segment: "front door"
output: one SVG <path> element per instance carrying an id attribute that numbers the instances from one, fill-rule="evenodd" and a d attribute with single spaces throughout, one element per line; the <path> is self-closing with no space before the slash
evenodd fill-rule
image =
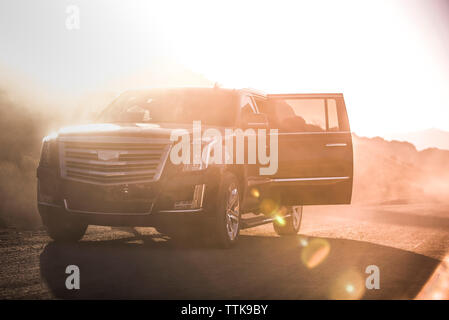
<path id="1" fill-rule="evenodd" d="M 278 138 L 278 170 L 274 175 L 269 177 L 269 182 L 262 187 L 264 195 L 277 198 L 285 205 L 311 205 L 348 204 L 351 200 L 353 176 L 353 154 L 351 134 L 343 94 L 273 94 L 268 96 L 268 100 L 259 107 L 261 112 L 267 114 L 271 129 L 279 129 Z"/>

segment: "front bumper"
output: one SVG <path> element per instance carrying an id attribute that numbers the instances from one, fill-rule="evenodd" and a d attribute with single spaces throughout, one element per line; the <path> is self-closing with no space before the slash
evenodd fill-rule
<path id="1" fill-rule="evenodd" d="M 125 213 L 109 213 L 87 212 L 78 212 L 68 211 L 62 206 L 40 202 L 38 204 L 39 212 L 44 223 L 53 216 L 58 216 L 62 218 L 66 217 L 73 221 L 78 221 L 89 225 L 112 226 L 126 226 L 133 227 L 137 226 L 144 227 L 155 227 L 169 223 L 176 223 L 187 224 L 191 222 L 194 223 L 199 223 L 205 221 L 209 217 L 203 208 L 191 210 L 154 211 L 149 214 L 138 214 L 140 215 Z"/>
<path id="2" fill-rule="evenodd" d="M 75 219 L 79 219 L 88 224 L 118 226 L 152 226 L 163 220 L 175 218 L 179 220 L 202 217 L 207 218 L 207 213 L 213 211 L 221 175 L 220 168 L 208 168 L 204 170 L 195 172 L 182 172 L 175 170 L 162 176 L 157 182 L 127 184 L 116 186 L 108 186 L 78 182 L 61 178 L 57 170 L 40 166 L 37 171 L 38 181 L 38 203 L 39 211 L 45 223 L 46 217 L 51 214 L 66 215 Z"/>

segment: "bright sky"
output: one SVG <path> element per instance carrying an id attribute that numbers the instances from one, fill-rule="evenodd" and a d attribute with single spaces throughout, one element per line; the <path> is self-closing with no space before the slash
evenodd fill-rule
<path id="1" fill-rule="evenodd" d="M 80 95 L 97 90 L 102 90 L 118 79 L 125 79 L 140 74 L 160 74 L 165 72 L 171 63 L 203 75 L 208 79 L 233 87 L 251 87 L 271 92 L 344 92 L 353 131 L 359 134 L 370 136 L 419 130 L 434 127 L 449 131 L 449 2 L 444 0 L 370 1 L 268 1 L 178 1 L 66 1 L 56 0 L 38 1 L 2 0 L 0 4 L 0 66 L 5 70 L 30 79 L 50 92 L 62 92 Z M 80 30 L 66 30 L 67 8 L 72 3 L 80 8 Z"/>

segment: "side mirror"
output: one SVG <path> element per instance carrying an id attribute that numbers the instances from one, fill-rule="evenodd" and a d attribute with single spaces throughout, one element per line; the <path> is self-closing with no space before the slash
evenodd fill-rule
<path id="1" fill-rule="evenodd" d="M 258 114 L 254 113 L 250 112 L 252 113 L 248 113 L 243 116 L 243 125 L 247 128 L 259 128 L 264 129 L 268 128 L 268 119 L 266 114 L 262 113 L 258 113 Z"/>

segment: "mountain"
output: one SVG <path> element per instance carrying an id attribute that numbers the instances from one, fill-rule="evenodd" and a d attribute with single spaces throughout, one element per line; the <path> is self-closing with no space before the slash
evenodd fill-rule
<path id="1" fill-rule="evenodd" d="M 383 203 L 429 201 L 447 201 L 449 197 L 449 150 L 443 150 L 435 148 L 430 148 L 420 151 L 410 142 L 388 141 L 380 137 L 372 138 L 360 137 L 353 133 L 354 161 L 354 174 L 353 203 Z"/>
<path id="2" fill-rule="evenodd" d="M 428 148 L 436 148 L 449 150 L 449 132 L 433 128 L 425 130 L 412 132 L 408 133 L 392 134 L 384 137 L 389 140 L 393 140 L 406 141 L 414 144 L 418 150 L 422 150 Z"/>

